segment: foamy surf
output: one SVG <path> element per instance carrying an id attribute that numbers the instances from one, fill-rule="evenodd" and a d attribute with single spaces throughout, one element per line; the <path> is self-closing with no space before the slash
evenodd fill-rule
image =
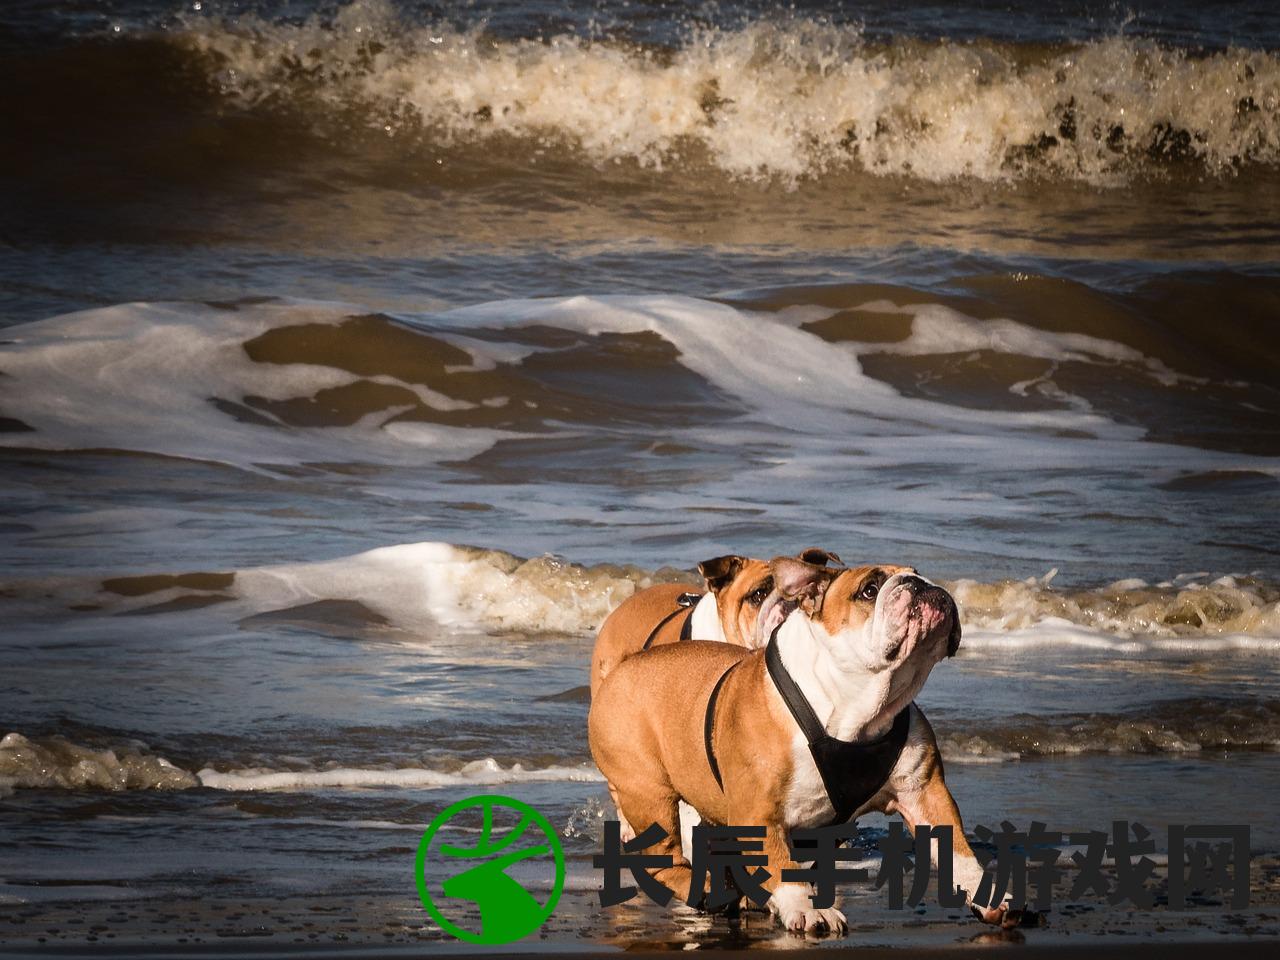
<path id="1" fill-rule="evenodd" d="M 590 631 L 597 628 L 610 611 L 640 588 L 683 577 L 672 569 L 654 571 L 609 564 L 585 566 L 552 555 L 525 559 L 504 552 L 439 543 L 395 545 L 327 563 L 291 565 L 244 571 L 238 575 L 238 593 L 257 609 L 293 607 L 320 599 L 350 599 L 370 606 L 400 627 L 451 626 L 531 633 Z"/>
<path id="2" fill-rule="evenodd" d="M 942 307 L 905 309 L 914 333 L 903 344 L 833 345 L 794 325 L 835 311 L 807 309 L 777 317 L 695 298 L 615 296 L 496 302 L 398 322 L 340 304 L 281 301 L 217 307 L 198 304 L 128 304 L 9 327 L 0 357 L 0 409 L 14 426 L 0 433 L 0 444 L 51 449 L 119 449 L 222 462 L 247 468 L 352 461 L 401 465 L 468 459 L 507 439 L 604 426 L 634 410 L 612 410 L 617 401 L 607 388 L 566 398 L 558 383 L 530 370 L 525 358 L 553 359 L 562 342 L 529 343 L 528 329 L 549 326 L 584 337 L 591 350 L 608 351 L 615 337 L 652 338 L 677 352 L 678 362 L 667 360 L 673 376 L 695 375 L 705 396 L 698 412 L 710 423 L 743 410 L 788 430 L 884 433 L 883 422 L 921 419 L 957 431 L 988 434 L 1007 429 L 1075 430 L 1116 439 L 1138 439 L 1142 432 L 1085 409 L 969 412 L 955 406 L 908 397 L 862 371 L 861 353 L 952 351 L 943 341 L 1044 357 L 1139 361 L 1166 378 L 1168 371 L 1129 348 L 1088 337 L 1046 334 L 1006 321 L 980 321 Z M 745 329 L 772 346 L 767 356 L 737 349 Z M 691 397 L 665 415 L 688 420 Z M 665 414 L 658 408 L 647 415 L 656 430 Z"/>
<path id="3" fill-rule="evenodd" d="M 240 747 L 261 760 L 253 765 L 224 761 L 184 770 L 138 743 L 93 748 L 58 737 L 30 737 L 11 731 L 0 742 L 0 796 L 11 795 L 16 789 L 82 792 L 179 791 L 199 788 L 229 792 L 296 792 L 377 790 L 425 791 L 540 783 L 603 783 L 603 778 L 585 754 L 534 763 L 514 761 L 504 764 L 491 757 L 431 766 L 409 757 L 365 766 L 318 757 L 262 757 L 251 740 Z M 1093 711 L 999 716 L 976 721 L 953 709 L 933 716 L 935 729 L 946 760 L 967 763 L 991 763 L 1097 754 L 1128 755 L 1184 755 L 1220 751 L 1274 751 L 1280 748 L 1280 707 L 1259 699 L 1198 697 L 1168 700 L 1118 712 Z"/>
<path id="4" fill-rule="evenodd" d="M 0 739 L 0 797 L 18 788 L 34 788 L 76 790 L 94 789 L 107 791 L 188 789 L 200 785 L 197 777 L 139 746 L 97 750 L 73 743 L 63 738 L 30 739 L 17 732 L 10 732 Z"/>
<path id="5" fill-rule="evenodd" d="M 1280 59 L 1271 51 L 1238 47 L 1202 53 L 1123 36 L 1039 47 L 987 41 L 972 43 L 868 40 L 859 27 L 787 16 L 733 28 L 691 27 L 674 47 L 653 49 L 622 40 L 562 35 L 536 39 L 500 39 L 480 29 L 410 22 L 381 0 L 370 0 L 300 23 L 190 16 L 165 39 L 192 54 L 219 95 L 237 108 L 308 116 L 323 135 L 345 134 L 353 121 L 379 136 L 420 142 L 420 164 L 428 170 L 445 162 L 451 147 L 479 145 L 536 159 L 550 146 L 565 146 L 598 165 L 628 162 L 659 170 L 678 165 L 705 165 L 728 177 L 800 180 L 852 170 L 939 182 L 962 178 L 989 181 L 1047 178 L 1113 184 L 1179 164 L 1219 177 L 1280 160 L 1280 129 L 1275 108 L 1280 82 Z"/>
<path id="6" fill-rule="evenodd" d="M 986 629 L 981 639 L 967 634 L 965 641 L 1029 646 L 1039 642 L 1074 642 L 1122 651 L 1149 649 L 1190 652 L 1235 649 L 1275 650 L 1280 633 L 1280 586 L 1257 576 L 1181 575 L 1153 585 L 1135 578 L 1088 589 L 1053 589 L 1051 582 L 1058 571 L 1049 571 L 1045 576 L 995 583 L 958 580 L 949 585 L 960 605 L 966 625 Z"/>
<path id="7" fill-rule="evenodd" d="M 442 447 L 457 457 L 489 448 L 503 433 L 482 428 L 458 429 L 442 423 L 387 421 L 417 405 L 443 412 L 474 405 L 441 396 L 424 383 L 311 362 L 276 362 L 269 352 L 256 360 L 252 344 L 279 329 L 331 327 L 358 317 L 360 311 L 341 305 L 281 301 L 238 308 L 193 304 L 127 304 L 6 328 L 0 405 L 18 426 L 0 436 L 0 443 L 58 449 L 119 449 L 214 461 L 252 468 L 259 463 L 327 461 L 333 449 L 305 429 L 286 429 L 290 419 L 271 415 L 272 404 L 304 403 L 318 412 L 308 423 L 326 426 L 360 448 L 365 458 L 386 462 L 413 460 L 412 451 Z M 396 390 L 397 401 L 365 409 L 335 408 L 336 396 L 365 384 Z M 467 353 L 457 348 L 459 367 L 468 365 Z"/>
<path id="8" fill-rule="evenodd" d="M 603 782 L 603 778 L 592 765 L 562 766 L 528 769 L 517 763 L 505 768 L 491 757 L 470 762 L 454 773 L 415 768 L 379 769 L 339 768 L 314 771 L 278 771 L 256 768 L 220 772 L 209 768 L 200 770 L 197 775 L 202 786 L 212 789 L 232 791 L 303 790 L 330 788 L 376 788 L 383 787 L 429 789 L 465 786 L 488 786 L 516 783 L 551 782 Z"/>
<path id="9" fill-rule="evenodd" d="M 657 583 L 682 582 L 695 585 L 695 574 L 669 567 L 651 570 L 632 565 L 607 564 L 585 565 L 552 555 L 524 558 L 502 551 L 435 542 L 392 545 L 328 561 L 273 565 L 223 572 L 139 573 L 93 581 L 71 578 L 13 581 L 6 585 L 10 604 L 57 594 L 70 610 L 111 614 L 189 614 L 206 606 L 253 629 L 301 623 L 315 629 L 369 634 L 394 631 L 405 640 L 451 629 L 532 634 L 592 632 L 615 607 L 637 591 Z"/>
<path id="10" fill-rule="evenodd" d="M 533 441 L 615 444 L 621 435 L 646 445 L 649 460 L 704 448 L 743 460 L 707 508 L 728 497 L 759 502 L 784 499 L 798 466 L 809 477 L 846 468 L 851 456 L 863 470 L 913 461 L 925 436 L 936 455 L 992 467 L 1013 456 L 1030 465 L 1059 458 L 1068 447 L 1077 466 L 1113 464 L 1120 448 L 1127 464 L 1175 478 L 1185 469 L 1248 471 L 1264 479 L 1278 474 L 1270 459 L 1150 442 L 1149 429 L 1133 419 L 1135 404 L 1152 402 L 1150 428 L 1167 436 L 1167 424 L 1186 424 L 1182 405 L 1209 403 L 1208 415 L 1270 401 L 1243 380 L 1213 385 L 1126 344 L 1087 333 L 1039 329 L 1004 316 L 975 317 L 905 288 L 895 302 L 848 289 L 852 310 L 801 304 L 769 312 L 684 296 L 609 296 L 503 301 L 396 319 L 340 304 L 282 300 L 233 304 L 128 304 L 9 327 L 0 360 L 0 446 L 38 449 L 131 451 L 215 462 L 284 475 L 343 471 L 350 482 L 376 487 L 381 475 L 364 467 L 447 467 Z M 769 458 L 749 455 L 762 440 L 776 445 Z M 1230 448 L 1243 441 L 1232 434 L 1205 444 Z M 741 349 L 744 342 L 768 345 L 768 350 Z"/>
<path id="11" fill-rule="evenodd" d="M 518 762 L 505 766 L 490 757 L 471 761 L 454 770 L 441 770 L 411 766 L 362 768 L 327 765 L 320 769 L 298 769 L 296 763 L 289 769 L 251 767 L 220 770 L 207 766 L 196 772 L 186 771 L 139 745 L 98 750 L 58 737 L 32 739 L 12 731 L 0 739 L 0 796 L 11 795 L 15 789 L 97 790 L 111 792 L 158 790 L 165 791 L 203 788 L 230 791 L 299 790 L 373 788 L 438 789 L 462 786 L 489 786 L 514 783 L 603 781 L 591 764 L 528 767 Z"/>

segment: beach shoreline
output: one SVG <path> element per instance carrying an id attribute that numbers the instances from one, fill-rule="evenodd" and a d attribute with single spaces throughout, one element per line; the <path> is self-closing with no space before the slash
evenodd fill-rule
<path id="1" fill-rule="evenodd" d="M 286 957 L 318 951 L 336 956 L 399 957 L 414 953 L 518 956 L 557 953 L 596 957 L 696 950 L 767 951 L 771 954 L 837 956 L 853 950 L 861 958 L 950 956 L 979 949 L 1017 949 L 1019 956 L 1139 958 L 1162 950 L 1161 956 L 1187 957 L 1210 946 L 1243 957 L 1263 956 L 1280 936 L 1280 857 L 1253 858 L 1249 907 L 1233 909 L 1216 896 L 1192 896 L 1186 909 L 1172 910 L 1160 905 L 1163 883 L 1156 882 L 1157 906 L 1146 911 L 1093 898 L 1069 900 L 1064 880 L 1049 912 L 1008 931 L 981 924 L 964 909 L 939 907 L 930 895 L 919 907 L 894 912 L 885 906 L 886 893 L 865 887 L 845 891 L 843 907 L 851 926 L 846 937 L 787 934 L 765 911 L 749 910 L 732 919 L 700 913 L 679 905 L 663 908 L 641 899 L 603 911 L 581 876 L 566 889 L 550 919 L 531 937 L 496 949 L 454 940 L 434 925 L 412 893 L 401 896 L 331 893 L 313 897 L 135 896 L 124 886 L 93 901 L 68 899 L 7 903 L 0 956 L 194 957 L 217 955 Z"/>

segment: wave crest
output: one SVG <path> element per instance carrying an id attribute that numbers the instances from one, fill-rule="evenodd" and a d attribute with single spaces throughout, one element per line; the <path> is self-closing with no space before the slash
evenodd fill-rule
<path id="1" fill-rule="evenodd" d="M 1053 570 L 1043 577 L 986 583 L 963 579 L 950 585 L 962 609 L 966 625 L 1012 632 L 1056 619 L 1111 635 L 1171 638 L 1234 635 L 1280 635 L 1280 587 L 1252 576 L 1185 575 L 1154 585 L 1132 578 L 1096 588 L 1056 590 L 1049 585 L 1057 571 Z"/>
<path id="2" fill-rule="evenodd" d="M 587 635 L 597 630 L 608 614 L 637 591 L 659 583 L 700 584 L 694 572 L 667 566 L 656 569 L 609 563 L 585 565 L 551 554 L 526 559 L 504 551 L 437 542 L 394 544 L 331 560 L 244 568 L 229 572 L 151 573 L 94 580 L 79 578 L 12 580 L 3 584 L 11 601 L 59 599 L 71 610 L 101 614 L 182 612 L 221 603 L 246 625 L 295 624 L 343 636 L 379 634 L 388 629 L 429 636 L 440 626 L 465 632 Z M 1097 587 L 1055 588 L 1055 569 L 1042 577 L 985 582 L 969 579 L 939 581 L 956 596 L 966 634 L 964 649 L 1072 644 L 1126 653 L 1280 649 L 1280 583 L 1257 575 L 1182 574 L 1154 585 L 1133 577 Z"/>
<path id="3" fill-rule="evenodd" d="M 1241 47 L 1203 54 L 1120 36 L 1078 44 L 1041 46 L 994 42 L 870 42 L 858 28 L 796 18 L 756 22 L 740 28 L 696 28 L 674 49 L 654 49 L 620 41 L 559 36 L 544 40 L 502 40 L 481 30 L 407 24 L 385 0 L 347 5 L 333 17 L 289 25 L 245 16 L 236 21 L 190 18 L 175 39 L 199 55 L 211 80 L 233 106 L 307 113 L 329 134 L 346 136 L 352 120 L 389 137 L 422 136 L 425 163 L 445 164 L 438 150 L 462 144 L 505 142 L 532 163 L 551 146 L 569 146 L 596 163 L 628 161 L 657 170 L 681 162 L 705 163 L 734 178 L 797 180 L 848 171 L 945 181 L 959 178 L 998 181 L 1040 176 L 1107 184 L 1179 163 L 1216 176 L 1280 162 L 1280 55 Z"/>
<path id="4" fill-rule="evenodd" d="M 152 789 L 168 790 L 192 788 L 200 784 L 193 774 L 175 766 L 164 758 L 150 754 L 139 748 L 124 748 L 97 750 L 57 737 L 33 740 L 13 731 L 0 740 L 0 797 L 17 787 L 30 788 L 93 789 L 117 791 Z"/>

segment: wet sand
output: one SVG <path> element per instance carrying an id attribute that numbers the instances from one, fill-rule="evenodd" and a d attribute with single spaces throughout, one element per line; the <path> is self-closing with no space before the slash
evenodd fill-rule
<path id="1" fill-rule="evenodd" d="M 570 953 L 583 956 L 718 949 L 806 953 L 856 950 L 860 957 L 940 956 L 980 948 L 1018 948 L 1019 956 L 1096 957 L 1189 957 L 1208 948 L 1229 950 L 1232 957 L 1273 956 L 1280 933 L 1280 858 L 1254 858 L 1251 867 L 1251 904 L 1236 911 L 1215 896 L 1192 896 L 1186 910 L 1172 911 L 1161 905 L 1161 883 L 1154 884 L 1158 906 L 1144 912 L 1096 898 L 1069 900 L 1069 875 L 1055 892 L 1053 909 L 1028 925 L 1004 931 L 982 925 L 964 911 L 929 905 L 890 912 L 881 891 L 847 887 L 843 907 L 851 925 L 847 937 L 806 937 L 783 932 L 765 912 L 747 911 L 734 920 L 695 912 L 687 908 L 666 909 L 638 900 L 602 912 L 594 890 L 573 875 L 552 917 L 536 935 L 503 948 L 504 955 Z M 1 924 L 4 956 L 288 956 L 319 951 L 362 956 L 493 952 L 451 939 L 430 921 L 411 892 L 398 896 L 327 895 L 310 898 L 257 898 L 171 895 L 139 898 L 127 887 L 95 891 L 95 901 L 76 899 L 75 892 L 32 886 L 30 902 L 7 904 Z"/>

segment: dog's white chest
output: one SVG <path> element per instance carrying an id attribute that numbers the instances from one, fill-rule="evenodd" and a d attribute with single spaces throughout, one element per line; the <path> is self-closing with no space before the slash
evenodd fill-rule
<path id="1" fill-rule="evenodd" d="M 784 804 L 785 820 L 788 827 L 813 827 L 829 824 L 835 815 L 835 810 L 828 797 L 825 785 L 804 736 L 798 732 L 793 738 L 791 747 L 792 759 L 792 774 Z"/>

